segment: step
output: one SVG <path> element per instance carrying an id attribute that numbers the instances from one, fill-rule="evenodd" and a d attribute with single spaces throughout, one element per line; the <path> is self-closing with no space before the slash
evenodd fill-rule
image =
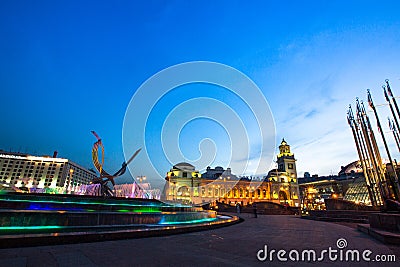
<path id="1" fill-rule="evenodd" d="M 374 238 L 386 244 L 400 245 L 400 234 L 373 228 L 368 224 L 358 224 L 357 227 L 358 230 L 369 235 Z"/>

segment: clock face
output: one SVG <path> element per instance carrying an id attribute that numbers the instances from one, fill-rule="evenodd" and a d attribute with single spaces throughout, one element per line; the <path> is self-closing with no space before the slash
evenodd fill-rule
<path id="1" fill-rule="evenodd" d="M 288 169 L 293 169 L 293 164 L 291 163 L 288 164 Z"/>

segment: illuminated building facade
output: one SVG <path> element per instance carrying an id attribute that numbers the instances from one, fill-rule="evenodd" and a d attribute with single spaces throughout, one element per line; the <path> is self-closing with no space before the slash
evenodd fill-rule
<path id="1" fill-rule="evenodd" d="M 325 203 L 325 199 L 331 199 L 329 198 L 339 199 L 343 199 L 343 191 L 342 184 L 335 180 L 329 179 L 321 180 L 310 182 L 300 184 L 300 195 L 302 202 L 302 208 L 310 210 L 322 210 L 326 209 Z"/>
<path id="2" fill-rule="evenodd" d="M 201 182 L 201 174 L 196 170 L 194 166 L 188 163 L 183 162 L 173 166 L 167 174 L 166 180 L 167 180 L 166 196 L 167 200 L 176 200 L 184 202 L 193 202 L 193 198 L 198 198 L 199 194 L 199 190 Z"/>
<path id="3" fill-rule="evenodd" d="M 232 173 L 230 168 L 224 169 L 219 166 L 214 168 L 208 167 L 205 173 L 201 174 L 195 170 L 195 167 L 187 163 L 180 163 L 176 165 L 167 173 L 165 194 L 167 200 L 173 200 L 182 201 L 190 203 L 202 203 L 213 202 L 217 200 L 224 203 L 234 205 L 238 204 L 243 205 L 248 205 L 255 202 L 266 201 L 298 207 L 300 206 L 299 189 L 297 180 L 296 163 L 294 156 L 285 140 L 284 139 L 279 147 L 280 152 L 277 157 L 278 168 L 271 171 L 265 176 L 261 178 L 249 177 L 238 177 Z"/>
<path id="4" fill-rule="evenodd" d="M 29 155 L 20 153 L 12 153 L 0 151 L 0 183 L 4 186 L 8 186 L 12 188 L 28 190 L 34 192 L 41 189 L 47 189 L 52 190 L 57 193 L 69 192 L 74 191 L 75 188 L 81 185 L 89 184 L 92 179 L 96 177 L 96 173 L 86 169 L 66 159 L 56 157 L 56 152 L 53 157 L 46 156 L 42 157 Z"/>
<path id="5" fill-rule="evenodd" d="M 303 208 L 311 210 L 317 209 L 321 210 L 325 209 L 325 199 L 341 199 L 363 204 L 368 206 L 372 205 L 368 191 L 367 185 L 361 165 L 359 160 L 352 162 L 345 166 L 342 166 L 340 172 L 336 175 L 323 176 L 313 175 L 312 176 L 308 175 L 303 178 L 299 178 L 300 194 Z"/>

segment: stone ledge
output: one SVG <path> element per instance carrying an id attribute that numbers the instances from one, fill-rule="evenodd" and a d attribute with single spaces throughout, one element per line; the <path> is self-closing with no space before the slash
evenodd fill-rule
<path id="1" fill-rule="evenodd" d="M 400 233 L 400 214 L 396 213 L 374 213 L 369 215 L 369 221 L 370 225 L 372 228 L 391 232 Z"/>
<path id="2" fill-rule="evenodd" d="M 304 219 L 319 221 L 332 222 L 340 222 L 359 223 L 364 223 L 368 222 L 368 219 L 361 219 L 351 218 L 335 217 L 331 217 L 323 216 L 325 217 L 310 216 L 306 216 L 302 215 L 301 218 Z"/>
<path id="3" fill-rule="evenodd" d="M 160 236 L 179 234 L 207 230 L 228 226 L 245 221 L 243 219 L 236 216 L 230 216 L 232 219 L 225 219 L 210 223 L 194 224 L 178 226 L 167 226 L 154 228 L 114 230 L 102 231 L 89 231 L 81 232 L 59 233 L 37 234 L 15 235 L 6 235 L 0 236 L 0 248 L 28 247 L 50 245 L 81 243 L 104 241 L 109 240 L 113 240 L 137 238 L 142 238 Z"/>
<path id="4" fill-rule="evenodd" d="M 382 230 L 377 229 L 373 228 L 368 224 L 358 224 L 357 227 L 358 230 L 369 235 L 374 238 L 386 244 L 400 245 L 400 234 Z"/>

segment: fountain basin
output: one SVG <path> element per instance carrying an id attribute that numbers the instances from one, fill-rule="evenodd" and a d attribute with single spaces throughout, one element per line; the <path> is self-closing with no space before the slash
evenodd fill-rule
<path id="1" fill-rule="evenodd" d="M 0 195 L 0 247 L 11 247 L 78 242 L 86 242 L 115 239 L 153 236 L 157 236 L 209 229 L 237 223 L 239 218 L 232 216 L 222 216 L 213 211 L 203 210 L 202 208 L 185 205 L 164 203 L 157 200 L 139 199 L 108 198 L 88 196 L 58 195 L 12 193 Z"/>

